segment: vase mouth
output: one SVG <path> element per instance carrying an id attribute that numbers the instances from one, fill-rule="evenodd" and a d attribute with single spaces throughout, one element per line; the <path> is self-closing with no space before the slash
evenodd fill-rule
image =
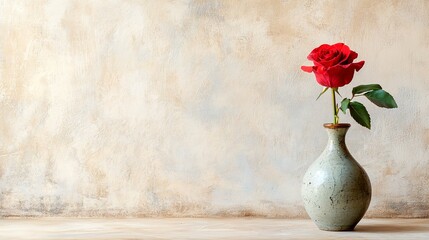
<path id="1" fill-rule="evenodd" d="M 348 123 L 340 123 L 336 124 L 330 123 L 326 123 L 322 125 L 325 126 L 323 127 L 330 129 L 346 128 L 348 128 L 352 125 Z"/>

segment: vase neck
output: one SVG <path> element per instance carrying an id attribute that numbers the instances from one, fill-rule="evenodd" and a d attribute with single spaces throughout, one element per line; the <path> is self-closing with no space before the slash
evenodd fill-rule
<path id="1" fill-rule="evenodd" d="M 327 127 L 325 126 L 326 129 L 328 134 L 328 148 L 334 148 L 347 150 L 345 139 L 346 134 L 350 126 L 351 125 L 342 125 L 344 126 L 336 127 Z"/>

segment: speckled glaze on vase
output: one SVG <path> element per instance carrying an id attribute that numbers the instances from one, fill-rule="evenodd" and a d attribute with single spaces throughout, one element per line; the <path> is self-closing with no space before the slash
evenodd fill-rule
<path id="1" fill-rule="evenodd" d="M 306 211 L 311 218 L 320 230 L 335 231 L 352 231 L 364 215 L 370 203 L 371 197 L 371 186 L 369 178 L 365 171 L 356 160 L 352 157 L 347 148 L 345 142 L 345 135 L 351 124 L 323 124 L 329 135 L 328 143 L 324 151 L 319 157 L 309 168 L 304 176 L 302 188 L 302 195 Z"/>

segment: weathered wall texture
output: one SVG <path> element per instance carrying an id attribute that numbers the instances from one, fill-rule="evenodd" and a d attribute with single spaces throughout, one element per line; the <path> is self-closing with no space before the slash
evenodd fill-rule
<path id="1" fill-rule="evenodd" d="M 323 43 L 345 42 L 360 54 L 359 59 L 366 60 L 366 66 L 356 75 L 352 85 L 377 82 L 394 95 L 399 105 L 397 110 L 380 109 L 367 104 L 373 120 L 371 132 L 358 126 L 348 117 L 342 117 L 342 121 L 354 123 L 348 135 L 348 144 L 352 153 L 367 170 L 373 185 L 373 200 L 367 216 L 429 217 L 429 106 L 427 97 L 429 89 L 429 1 L 354 0 L 344 1 L 221 1 L 57 0 L 2 0 L 0 8 L 0 215 L 141 216 L 233 216 L 306 217 L 300 196 L 300 183 L 306 169 L 324 148 L 327 138 L 322 123 L 331 121 L 330 95 L 314 100 L 322 88 L 316 84 L 313 76 L 302 72 L 299 67 L 309 63 L 305 57 L 315 47 Z M 352 86 L 341 90 L 346 96 Z"/>

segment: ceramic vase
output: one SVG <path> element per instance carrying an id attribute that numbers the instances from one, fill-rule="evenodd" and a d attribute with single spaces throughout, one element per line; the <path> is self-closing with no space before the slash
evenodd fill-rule
<path id="1" fill-rule="evenodd" d="M 318 228 L 322 230 L 333 231 L 352 231 L 364 215 L 370 203 L 371 197 L 371 186 L 369 178 L 365 171 L 360 165 L 352 156 L 346 147 L 345 136 L 351 124 L 323 124 L 328 133 L 328 143 L 324 151 L 311 165 L 303 178 L 302 195 L 306 211 Z"/>

